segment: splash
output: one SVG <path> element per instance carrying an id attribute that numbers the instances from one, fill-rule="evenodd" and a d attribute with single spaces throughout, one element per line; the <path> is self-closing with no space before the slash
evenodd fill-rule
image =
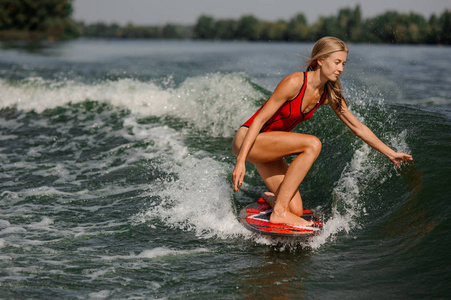
<path id="1" fill-rule="evenodd" d="M 370 182 L 380 175 L 380 170 L 372 164 L 370 159 L 372 150 L 367 144 L 364 144 L 355 151 L 351 161 L 347 164 L 342 173 L 334 188 L 334 200 L 332 208 L 332 215 L 324 224 L 323 232 L 310 243 L 311 248 L 318 248 L 330 239 L 335 237 L 340 232 L 344 231 L 348 233 L 353 229 L 359 226 L 357 220 L 365 211 L 364 203 L 361 198 L 362 190 L 370 188 Z"/>
<path id="2" fill-rule="evenodd" d="M 368 215 L 369 211 L 367 208 L 368 194 L 374 193 L 374 183 L 381 185 L 394 174 L 399 174 L 395 167 L 379 153 L 361 140 L 359 139 L 350 146 L 354 148 L 351 160 L 347 163 L 338 179 L 335 183 L 333 188 L 331 217 L 325 222 L 323 232 L 312 240 L 308 245 L 314 249 L 319 248 L 330 240 L 336 238 L 341 231 L 349 234 L 352 230 L 359 229 L 365 225 L 361 223 L 362 217 Z M 371 127 L 379 127 L 380 135 L 387 145 L 396 151 L 409 153 L 410 151 L 406 141 L 407 137 L 407 131 L 395 132 L 387 128 L 387 124 L 383 124 L 376 120 L 372 120 Z M 386 113 L 382 98 L 372 101 L 368 99 L 365 101 L 359 101 L 350 107 L 350 111 L 365 125 L 365 118 L 361 115 L 366 115 L 368 111 L 375 112 L 383 116 L 390 126 L 394 123 L 393 116 Z"/>
<path id="3" fill-rule="evenodd" d="M 208 134 L 215 136 L 231 136 L 245 117 L 255 110 L 255 101 L 263 96 L 246 78 L 238 74 L 214 74 L 203 77 L 189 78 L 178 87 L 160 87 L 152 83 L 128 79 L 89 84 L 71 81 L 55 82 L 34 78 L 15 83 L 0 80 L 0 108 L 14 107 L 21 111 L 34 111 L 39 114 L 58 107 L 73 107 L 88 100 L 126 109 L 129 113 L 125 113 L 118 128 L 113 128 L 108 118 L 103 119 L 109 112 L 95 114 L 82 123 L 87 132 L 83 137 L 89 147 L 97 147 L 99 138 L 103 140 L 123 138 L 129 142 L 112 148 L 88 161 L 80 160 L 81 150 L 76 144 L 80 137 L 72 138 L 69 132 L 77 120 L 84 119 L 83 111 L 72 117 L 72 109 L 62 110 L 68 119 L 62 127 L 44 120 L 40 127 L 56 127 L 68 140 L 57 149 L 69 150 L 70 156 L 64 164 L 60 163 L 44 170 L 33 170 L 35 175 L 57 177 L 57 183 L 81 185 L 80 176 L 106 176 L 145 161 L 156 175 L 156 179 L 145 184 L 138 184 L 125 188 L 121 186 L 104 187 L 101 193 L 115 193 L 138 189 L 143 190 L 143 197 L 148 197 L 150 208 L 133 217 L 134 222 L 152 222 L 156 220 L 162 222 L 167 226 L 193 232 L 199 237 L 206 238 L 215 236 L 225 238 L 238 235 L 249 235 L 237 220 L 232 199 L 233 192 L 229 182 L 230 168 L 226 163 L 213 159 L 207 152 L 190 150 L 183 142 L 185 130 L 181 131 L 164 126 L 159 122 L 140 122 L 139 120 L 148 117 L 166 118 L 171 117 L 187 121 L 197 130 L 208 130 Z M 46 152 L 38 145 L 28 150 L 28 156 L 38 158 Z M 10 129 L 22 125 L 14 119 L 4 120 Z M 34 225 L 52 227 L 51 220 L 44 219 Z M 141 141 L 147 141 L 141 147 L 130 146 Z M 122 161 L 118 166 L 115 162 L 119 153 Z"/>
<path id="4" fill-rule="evenodd" d="M 238 223 L 232 204 L 232 189 L 227 179 L 230 169 L 226 164 L 216 161 L 202 153 L 190 153 L 186 146 L 178 138 L 179 133 L 167 127 L 157 127 L 146 132 L 156 143 L 155 147 L 159 152 L 155 154 L 162 163 L 160 168 L 173 175 L 174 180 L 159 181 L 151 184 L 147 196 L 151 199 L 159 199 L 151 201 L 150 208 L 140 213 L 134 217 L 134 223 L 151 222 L 157 220 L 171 227 L 195 232 L 198 237 L 207 238 L 215 236 L 225 238 L 246 233 L 244 228 Z"/>
<path id="5" fill-rule="evenodd" d="M 230 137 L 236 129 L 255 108 L 255 102 L 264 98 L 263 92 L 256 89 L 247 78 L 239 74 L 221 74 L 217 73 L 199 77 L 188 78 L 179 86 L 174 88 L 169 77 L 163 88 L 151 82 L 143 82 L 132 79 L 121 79 L 117 81 L 108 81 L 97 83 L 91 85 L 74 81 L 55 82 L 38 78 L 30 78 L 17 83 L 11 83 L 0 78 L 0 108 L 15 107 L 19 110 L 41 113 L 47 109 L 52 109 L 70 104 L 80 103 L 89 100 L 128 109 L 131 113 L 146 117 L 159 117 L 168 116 L 187 121 L 198 130 L 207 131 L 209 135 Z"/>

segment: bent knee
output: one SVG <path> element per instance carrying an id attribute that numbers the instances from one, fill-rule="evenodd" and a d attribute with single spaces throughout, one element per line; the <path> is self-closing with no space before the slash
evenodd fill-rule
<path id="1" fill-rule="evenodd" d="M 322 145 L 321 141 L 316 137 L 315 136 L 311 136 L 309 142 L 306 152 L 308 152 L 315 156 L 316 157 L 320 154 L 322 146 Z"/>

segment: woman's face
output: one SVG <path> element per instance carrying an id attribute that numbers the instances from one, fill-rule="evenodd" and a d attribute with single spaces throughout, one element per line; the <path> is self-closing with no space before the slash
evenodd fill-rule
<path id="1" fill-rule="evenodd" d="M 343 70 L 346 63 L 347 56 L 347 52 L 343 51 L 339 51 L 333 53 L 325 59 L 319 59 L 318 64 L 321 68 L 321 72 L 323 76 L 327 78 L 327 80 L 334 82 L 338 79 Z"/>

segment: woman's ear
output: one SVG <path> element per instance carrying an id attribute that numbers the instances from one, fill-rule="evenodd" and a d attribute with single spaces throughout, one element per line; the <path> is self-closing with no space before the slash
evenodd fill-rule
<path id="1" fill-rule="evenodd" d="M 323 61 L 323 59 L 318 59 L 317 62 L 318 66 L 321 67 L 322 67 Z"/>

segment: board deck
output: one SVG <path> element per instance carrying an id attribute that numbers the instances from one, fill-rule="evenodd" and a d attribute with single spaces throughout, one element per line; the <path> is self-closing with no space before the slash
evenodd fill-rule
<path id="1" fill-rule="evenodd" d="M 247 229 L 260 234 L 285 237 L 311 237 L 319 234 L 323 226 L 323 216 L 311 211 L 312 210 L 305 209 L 302 217 L 306 220 L 315 222 L 315 227 L 299 227 L 282 224 L 273 224 L 269 222 L 270 214 L 271 216 L 272 209 L 261 197 L 257 203 L 250 204 L 242 209 L 239 216 L 240 221 Z"/>

